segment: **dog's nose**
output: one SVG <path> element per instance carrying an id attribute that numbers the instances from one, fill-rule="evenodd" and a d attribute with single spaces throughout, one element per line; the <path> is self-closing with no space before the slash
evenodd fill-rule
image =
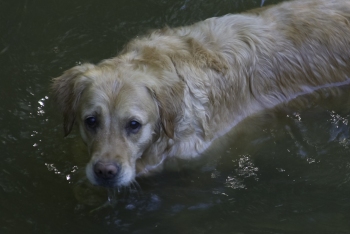
<path id="1" fill-rule="evenodd" d="M 93 169 L 96 176 L 98 178 L 105 180 L 111 180 L 115 178 L 119 171 L 119 167 L 118 165 L 114 163 L 96 162 Z"/>

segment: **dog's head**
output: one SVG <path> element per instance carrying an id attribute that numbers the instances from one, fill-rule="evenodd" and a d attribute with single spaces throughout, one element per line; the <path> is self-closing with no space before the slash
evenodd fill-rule
<path id="1" fill-rule="evenodd" d="M 160 69 L 160 65 L 154 65 L 140 61 L 130 63 L 117 59 L 105 60 L 100 65 L 84 64 L 68 70 L 61 76 L 53 80 L 53 91 L 55 99 L 63 113 L 65 136 L 70 133 L 75 122 L 79 127 L 81 136 L 87 147 L 91 158 L 86 168 L 86 175 L 92 184 L 112 187 L 125 186 L 134 181 L 136 173 L 136 162 L 157 150 L 151 150 L 161 138 L 174 138 L 176 117 L 180 112 L 181 98 L 183 94 L 183 88 L 176 73 L 173 69 Z"/>

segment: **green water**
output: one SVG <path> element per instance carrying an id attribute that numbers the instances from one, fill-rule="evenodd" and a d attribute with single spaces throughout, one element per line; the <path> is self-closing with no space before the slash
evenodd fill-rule
<path id="1" fill-rule="evenodd" d="M 89 186 L 84 177 L 84 165 L 88 160 L 76 130 L 67 139 L 63 138 L 61 117 L 51 100 L 49 89 L 51 78 L 58 76 L 65 70 L 84 61 L 95 62 L 116 55 L 127 41 L 139 34 L 165 25 L 176 26 L 187 24 L 213 16 L 218 16 L 260 6 L 261 1 L 245 0 L 174 0 L 170 1 L 156 0 L 117 0 L 113 1 L 81 0 L 37 0 L 19 1 L 2 0 L 0 4 L 0 210 L 0 233 L 208 233 L 350 233 L 350 142 L 349 134 L 350 102 L 349 88 L 345 87 L 338 97 L 324 95 L 317 100 L 305 96 L 307 107 L 295 105 L 283 106 L 273 111 L 266 111 L 241 123 L 229 136 L 216 142 L 216 147 L 205 154 L 199 162 L 178 162 L 183 168 L 168 171 L 148 179 L 139 180 L 140 187 L 117 192 Z M 276 2 L 267 0 L 265 4 Z"/>

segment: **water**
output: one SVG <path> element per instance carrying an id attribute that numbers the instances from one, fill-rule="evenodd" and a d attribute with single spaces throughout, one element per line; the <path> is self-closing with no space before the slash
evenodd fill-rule
<path id="1" fill-rule="evenodd" d="M 245 120 L 227 137 L 218 140 L 213 148 L 204 154 L 201 160 L 190 162 L 178 161 L 176 167 L 154 177 L 140 180 L 132 188 L 119 191 L 93 187 L 84 178 L 84 165 L 88 160 L 76 129 L 67 139 L 63 138 L 61 117 L 51 100 L 49 89 L 51 78 L 58 76 L 65 70 L 84 61 L 96 62 L 115 55 L 129 39 L 148 30 L 166 25 L 179 26 L 207 18 L 261 6 L 261 1 L 221 0 L 199 1 L 185 0 L 161 1 L 157 0 L 96 2 L 92 0 L 62 1 L 4 1 L 0 3 L 1 18 L 0 63 L 0 146 L 0 233 L 331 233 L 350 233 L 350 140 L 349 136 L 350 96 L 348 87 L 343 88 L 336 97 L 322 93 L 318 99 L 303 97 L 287 106 L 282 106 Z M 277 1 L 266 0 L 264 5 Z"/>

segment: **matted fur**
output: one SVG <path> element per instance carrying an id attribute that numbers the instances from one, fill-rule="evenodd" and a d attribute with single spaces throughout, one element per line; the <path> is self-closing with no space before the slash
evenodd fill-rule
<path id="1" fill-rule="evenodd" d="M 91 159 L 86 170 L 87 176 L 93 184 L 112 186 L 127 186 L 139 175 L 146 175 L 150 171 L 161 168 L 163 160 L 169 157 L 193 158 L 205 150 L 214 139 L 224 134 L 244 118 L 256 112 L 290 100 L 301 94 L 308 93 L 323 87 L 334 86 L 350 83 L 350 0 L 298 0 L 241 14 L 212 18 L 186 27 L 157 29 L 148 35 L 132 40 L 117 57 L 106 60 L 96 65 L 86 63 L 68 70 L 60 77 L 54 79 L 53 87 L 55 98 L 63 113 L 65 135 L 69 134 L 75 121 L 78 125 L 83 139 L 87 146 Z M 94 172 L 95 163 L 100 163 L 116 165 L 116 176 L 101 181 Z M 136 132 L 129 132 L 127 125 L 134 120 L 142 124 L 141 128 Z M 92 129 L 86 126 L 85 119 L 92 116 L 97 119 L 97 125 Z"/>

